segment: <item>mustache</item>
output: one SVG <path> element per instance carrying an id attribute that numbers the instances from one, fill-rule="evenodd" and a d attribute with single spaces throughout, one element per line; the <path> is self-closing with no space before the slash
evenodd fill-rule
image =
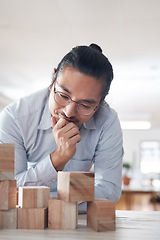
<path id="1" fill-rule="evenodd" d="M 55 109 L 53 116 L 59 116 L 57 117 L 62 118 L 70 122 L 75 122 L 73 123 L 78 122 L 78 119 L 74 117 L 72 117 L 68 118 L 65 114 L 64 112 L 60 112 L 56 110 Z"/>

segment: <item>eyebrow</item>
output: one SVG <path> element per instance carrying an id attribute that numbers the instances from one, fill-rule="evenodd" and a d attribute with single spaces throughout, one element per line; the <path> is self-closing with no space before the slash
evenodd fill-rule
<path id="1" fill-rule="evenodd" d="M 94 104 L 98 102 L 93 99 L 82 99 L 84 100 L 80 100 L 80 102 L 83 101 L 81 102 L 86 102 L 90 104 Z M 62 85 L 56 82 L 57 85 L 69 94 L 70 94 L 72 93 L 68 90 L 70 89 L 68 89 Z"/>
<path id="2" fill-rule="evenodd" d="M 56 82 L 57 85 L 65 91 L 70 94 L 72 93 L 67 89 L 67 88 L 60 84 Z"/>

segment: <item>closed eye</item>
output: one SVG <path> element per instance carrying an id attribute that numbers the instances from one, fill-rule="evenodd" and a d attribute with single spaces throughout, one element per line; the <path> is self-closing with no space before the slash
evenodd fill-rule
<path id="1" fill-rule="evenodd" d="M 78 105 L 84 108 L 88 109 L 92 108 L 92 106 L 88 104 L 82 103 L 81 103 Z"/>
<path id="2" fill-rule="evenodd" d="M 60 92 L 58 92 L 59 96 L 65 100 L 68 100 L 69 98 L 70 97 Z"/>

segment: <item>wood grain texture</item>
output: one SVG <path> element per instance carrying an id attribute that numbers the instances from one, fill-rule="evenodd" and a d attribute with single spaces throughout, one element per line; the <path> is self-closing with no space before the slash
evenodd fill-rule
<path id="1" fill-rule="evenodd" d="M 50 189 L 49 187 L 41 186 L 23 186 L 18 188 L 18 205 L 22 208 L 47 208 L 48 206 L 48 201 L 50 197 Z"/>
<path id="2" fill-rule="evenodd" d="M 57 187 L 57 195 L 59 199 L 66 201 L 93 201 L 94 199 L 94 173 L 86 172 L 60 172 L 59 170 L 58 174 Z"/>
<path id="3" fill-rule="evenodd" d="M 2 143 L 1 145 L 0 143 L 0 172 L 14 172 L 14 157 L 15 149 L 15 145 L 13 144 L 5 143 L 7 144 Z"/>
<path id="4" fill-rule="evenodd" d="M 35 240 L 64 240 L 68 239 L 73 240 L 159 240 L 160 232 L 160 211 L 128 211 L 116 210 L 116 231 L 95 232 L 88 228 L 87 227 L 86 215 L 81 215 L 83 214 L 78 215 L 78 225 L 76 230 L 61 229 L 57 230 L 55 229 L 33 230 L 27 230 L 12 229 L 14 230 L 8 229 L 3 229 L 3 231 L 0 231 L 0 239 L 7 240 L 22 240 L 20 239 L 30 240 L 34 239 Z"/>
<path id="5" fill-rule="evenodd" d="M 96 231 L 100 231 L 115 230 L 115 202 L 109 200 L 101 199 L 97 199 L 99 200 L 95 200 L 92 202 L 88 202 L 87 205 L 87 226 L 93 230 Z"/>
<path id="6" fill-rule="evenodd" d="M 47 226 L 48 225 L 47 222 L 48 217 L 47 216 L 47 208 L 33 208 L 29 209 L 25 208 L 18 208 L 18 229 L 45 229 Z"/>
<path id="7" fill-rule="evenodd" d="M 0 229 L 17 229 L 17 208 L 13 208 L 15 209 L 5 210 L 0 210 Z"/>
<path id="8" fill-rule="evenodd" d="M 77 202 L 66 202 L 62 200 L 60 200 L 56 198 L 53 198 L 49 200 L 48 213 L 48 228 L 51 229 L 76 229 L 77 225 L 78 213 L 78 209 Z"/>
<path id="9" fill-rule="evenodd" d="M 5 180 L 7 181 L 0 181 L 0 210 L 8 210 L 14 208 L 16 208 L 17 199 L 17 195 L 16 180 L 7 180 L 9 181 Z"/>

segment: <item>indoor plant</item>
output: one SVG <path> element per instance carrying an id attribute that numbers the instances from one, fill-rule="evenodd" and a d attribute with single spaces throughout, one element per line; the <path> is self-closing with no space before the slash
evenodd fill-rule
<path id="1" fill-rule="evenodd" d="M 126 162 L 124 162 L 123 165 L 123 176 L 122 180 L 124 185 L 129 185 L 131 179 L 129 175 L 129 171 L 131 167 L 130 163 Z"/>

